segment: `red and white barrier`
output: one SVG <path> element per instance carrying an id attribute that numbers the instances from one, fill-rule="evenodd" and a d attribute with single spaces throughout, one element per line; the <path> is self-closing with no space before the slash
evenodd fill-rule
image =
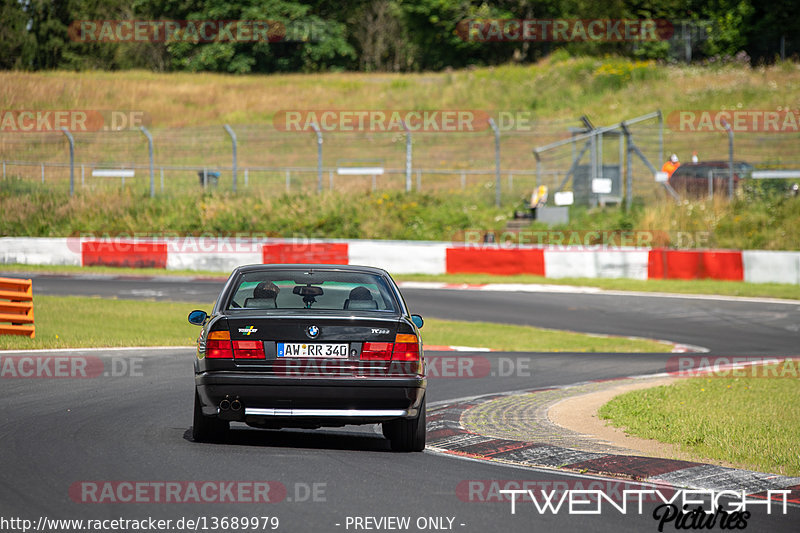
<path id="1" fill-rule="evenodd" d="M 8 238 L 0 238 L 0 263 L 48 265 L 95 265 L 164 268 L 168 270 L 195 270 L 228 271 L 239 265 L 261 263 L 302 263 L 357 264 L 381 267 L 395 274 L 485 273 L 503 275 L 528 274 L 552 278 L 697 279 L 713 279 L 764 283 L 768 282 L 800 284 L 800 252 L 717 250 L 712 249 L 690 250 L 549 246 L 464 245 L 438 242 L 343 240 L 339 241 L 288 241 L 277 239 L 240 239 L 220 237 L 184 237 L 163 239 L 85 238 Z"/>

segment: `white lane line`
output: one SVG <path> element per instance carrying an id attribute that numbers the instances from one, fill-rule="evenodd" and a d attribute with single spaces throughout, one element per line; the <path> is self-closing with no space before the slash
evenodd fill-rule
<path id="1" fill-rule="evenodd" d="M 746 303 L 760 303 L 794 305 L 800 305 L 800 300 L 791 300 L 774 298 L 713 295 L 631 291 L 609 290 L 594 287 L 544 284 L 503 284 L 499 283 L 489 284 L 463 284 L 439 282 L 400 281 L 397 285 L 401 288 L 416 289 L 484 291 L 501 292 L 565 293 L 574 294 L 587 294 L 660 298 L 684 299 L 737 302 Z"/>
<path id="2" fill-rule="evenodd" d="M 20 353 L 25 354 L 48 353 L 64 353 L 87 352 L 93 352 L 108 351 L 112 352 L 121 351 L 159 351 L 181 349 L 194 349 L 196 346 L 145 346 L 143 347 L 112 347 L 82 348 L 60 348 L 56 349 L 6 350 L 0 350 L 0 355 L 5 354 L 11 354 Z"/>

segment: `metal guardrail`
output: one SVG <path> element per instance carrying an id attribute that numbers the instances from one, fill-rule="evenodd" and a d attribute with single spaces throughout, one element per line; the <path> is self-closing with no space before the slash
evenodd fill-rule
<path id="1" fill-rule="evenodd" d="M 10 278 L 0 278 L 0 301 L 0 322 L 0 335 L 22 335 L 35 338 L 35 331 L 33 305 L 32 280 L 25 280 Z"/>
<path id="2" fill-rule="evenodd" d="M 754 171 L 750 174 L 753 179 L 796 179 L 800 178 L 800 170 L 762 170 L 760 171 Z"/>

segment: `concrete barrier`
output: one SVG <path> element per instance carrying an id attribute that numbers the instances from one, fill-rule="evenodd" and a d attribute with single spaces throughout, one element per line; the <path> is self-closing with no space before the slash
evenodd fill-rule
<path id="1" fill-rule="evenodd" d="M 166 242 L 144 241 L 136 241 L 110 240 L 90 240 L 81 242 L 82 266 L 105 266 L 143 268 L 167 268 L 167 246 Z"/>
<path id="2" fill-rule="evenodd" d="M 78 239 L 61 238 L 0 237 L 0 263 L 10 264 L 14 263 L 36 265 L 60 265 L 81 266 L 81 251 Z"/>
<path id="3" fill-rule="evenodd" d="M 311 243 L 299 242 L 282 243 L 264 243 L 263 249 L 262 263 L 278 263 L 282 264 L 297 263 L 338 264 L 348 264 L 348 243 L 315 242 Z"/>
<path id="4" fill-rule="evenodd" d="M 619 250 L 551 249 L 547 248 L 544 252 L 545 271 L 548 278 L 570 278 L 574 277 L 587 278 L 625 278 L 641 280 L 646 280 L 648 273 L 648 250 L 631 249 L 627 250 Z"/>
<path id="5" fill-rule="evenodd" d="M 543 248 L 504 248 L 488 246 L 478 247 L 451 247 L 446 249 L 446 273 L 484 273 L 500 275 L 530 274 L 540 276 L 545 276 L 545 262 Z"/>
<path id="6" fill-rule="evenodd" d="M 648 279 L 712 279 L 736 281 L 742 281 L 744 277 L 744 271 L 742 259 L 742 252 L 734 250 L 687 250 L 653 249 L 649 251 L 648 266 Z"/>
<path id="7" fill-rule="evenodd" d="M 744 250 L 742 254 L 744 269 L 744 281 L 756 283 L 781 283 L 800 284 L 800 252 L 784 251 L 770 251 Z"/>
<path id="8" fill-rule="evenodd" d="M 745 250 L 598 249 L 526 246 L 509 248 L 493 245 L 462 246 L 443 242 L 387 241 L 364 240 L 293 242 L 207 237 L 184 237 L 146 241 L 139 239 L 101 239 L 0 237 L 0 262 L 36 265 L 98 265 L 217 271 L 227 272 L 240 265 L 264 263 L 301 263 L 356 264 L 376 266 L 397 274 L 485 273 L 502 275 L 529 274 L 554 278 L 705 279 L 740 280 L 756 283 L 766 282 L 800 284 L 800 252 Z"/>
<path id="9" fill-rule="evenodd" d="M 398 274 L 422 273 L 427 274 L 441 274 L 446 272 L 445 265 L 447 244 L 434 242 L 382 241 L 355 241 L 348 241 L 349 249 L 348 264 L 374 266 Z"/>
<path id="10" fill-rule="evenodd" d="M 186 237 L 186 238 L 167 239 L 167 270 L 198 270 L 228 272 L 241 265 L 262 263 L 263 255 L 263 240 L 242 240 L 219 238 L 204 238 Z"/>

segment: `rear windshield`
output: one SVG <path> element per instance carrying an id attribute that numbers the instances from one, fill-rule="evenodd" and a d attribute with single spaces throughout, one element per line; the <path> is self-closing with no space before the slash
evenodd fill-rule
<path id="1" fill-rule="evenodd" d="M 398 306 L 384 279 L 379 276 L 367 273 L 338 271 L 313 270 L 251 271 L 240 277 L 227 309 L 282 309 L 337 310 L 391 312 L 398 312 Z"/>

